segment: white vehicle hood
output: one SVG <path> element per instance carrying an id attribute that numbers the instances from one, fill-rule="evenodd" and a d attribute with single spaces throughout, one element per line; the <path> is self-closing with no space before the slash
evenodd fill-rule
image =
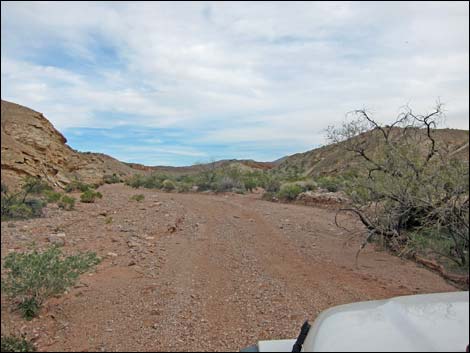
<path id="1" fill-rule="evenodd" d="M 447 293 L 399 297 L 388 300 L 357 303 L 339 306 L 325 311 L 317 319 L 312 326 L 303 345 L 303 352 L 354 351 L 362 352 L 373 351 L 459 351 L 464 352 L 469 342 L 469 292 Z"/>

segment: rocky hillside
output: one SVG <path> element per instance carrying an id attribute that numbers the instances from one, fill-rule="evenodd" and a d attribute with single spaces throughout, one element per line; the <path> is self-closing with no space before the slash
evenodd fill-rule
<path id="1" fill-rule="evenodd" d="M 116 173 L 122 177 L 137 172 L 133 168 L 107 155 L 94 153 L 81 153 L 70 148 L 66 143 L 66 138 L 40 113 L 20 105 L 1 100 L 1 180 L 14 188 L 24 176 L 40 176 L 53 185 L 61 188 L 75 178 L 87 183 L 100 183 L 104 175 Z"/>
<path id="2" fill-rule="evenodd" d="M 230 159 L 226 160 L 221 160 L 209 163 L 195 164 L 191 166 L 174 167 L 172 166 L 147 166 L 135 163 L 125 163 L 134 169 L 146 172 L 155 172 L 173 175 L 188 175 L 200 173 L 202 171 L 214 168 L 214 169 L 232 166 L 237 166 L 243 169 L 257 170 L 268 170 L 275 167 L 277 163 L 271 162 L 260 162 L 252 160 L 245 160 Z"/>
<path id="3" fill-rule="evenodd" d="M 341 144 L 332 144 L 323 147 L 285 157 L 278 160 L 278 164 L 275 169 L 283 171 L 294 168 L 305 175 L 314 176 L 333 175 L 340 174 L 357 166 L 363 161 L 351 152 L 346 152 Z M 453 157 L 464 160 L 469 160 L 469 130 L 445 129 L 438 129 L 433 131 L 438 146 L 442 146 L 449 151 L 453 151 Z M 373 155 L 374 149 L 378 150 L 379 145 L 372 143 L 370 146 Z M 375 140 L 370 135 L 375 132 L 368 132 L 368 139 Z"/>
<path id="4" fill-rule="evenodd" d="M 102 182 L 103 176 L 116 174 L 124 178 L 135 173 L 143 174 L 155 172 L 177 175 L 197 173 L 212 167 L 217 168 L 237 164 L 244 168 L 259 169 L 269 169 L 273 167 L 273 163 L 258 162 L 251 160 L 224 160 L 211 163 L 184 167 L 154 166 L 148 166 L 132 163 L 123 163 L 107 155 L 98 153 L 82 153 L 71 148 L 66 144 L 67 140 L 41 113 L 20 105 L 1 100 L 1 178 L 3 182 L 12 187 L 17 186 L 20 180 L 26 176 L 39 176 L 45 179 L 53 186 L 62 187 L 74 179 L 93 184 Z"/>

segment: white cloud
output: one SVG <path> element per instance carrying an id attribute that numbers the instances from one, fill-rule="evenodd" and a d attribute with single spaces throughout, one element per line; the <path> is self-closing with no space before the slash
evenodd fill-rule
<path id="1" fill-rule="evenodd" d="M 363 107 L 369 107 L 384 121 L 394 116 L 402 105 L 409 103 L 418 111 L 429 109 L 439 97 L 447 106 L 447 126 L 468 129 L 469 97 L 469 70 L 468 3 L 431 2 L 419 3 L 321 2 L 285 3 L 252 2 L 176 3 L 110 3 L 102 2 L 46 3 L 2 2 L 2 97 L 41 111 L 61 129 L 75 126 L 89 127 L 132 124 L 138 126 L 196 128 L 204 134 L 193 138 L 198 141 L 239 142 L 276 140 L 288 147 L 293 138 L 307 147 L 320 142 L 324 126 L 343 120 L 346 111 Z"/>

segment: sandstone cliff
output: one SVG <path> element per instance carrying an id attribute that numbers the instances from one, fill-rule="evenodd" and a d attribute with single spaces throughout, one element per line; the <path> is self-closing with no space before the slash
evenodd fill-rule
<path id="1" fill-rule="evenodd" d="M 133 168 L 107 155 L 94 153 L 82 153 L 74 150 L 66 144 L 66 138 L 40 113 L 20 105 L 1 100 L 1 180 L 14 188 L 24 176 L 40 176 L 56 187 L 62 187 L 75 178 L 87 183 L 100 183 L 104 175 L 116 173 L 122 177 L 136 172 Z"/>

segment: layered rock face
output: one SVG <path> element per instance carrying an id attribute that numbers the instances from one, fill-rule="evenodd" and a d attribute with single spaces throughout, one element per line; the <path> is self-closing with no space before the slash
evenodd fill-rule
<path id="1" fill-rule="evenodd" d="M 87 183 L 100 183 L 104 175 L 116 173 L 122 177 L 137 172 L 127 165 L 106 155 L 93 153 L 82 153 L 74 150 L 66 144 L 66 138 L 40 113 L 20 105 L 1 100 L 1 180 L 9 186 L 16 187 L 24 176 L 38 176 L 49 182 L 52 186 L 62 187 L 75 178 Z"/>

